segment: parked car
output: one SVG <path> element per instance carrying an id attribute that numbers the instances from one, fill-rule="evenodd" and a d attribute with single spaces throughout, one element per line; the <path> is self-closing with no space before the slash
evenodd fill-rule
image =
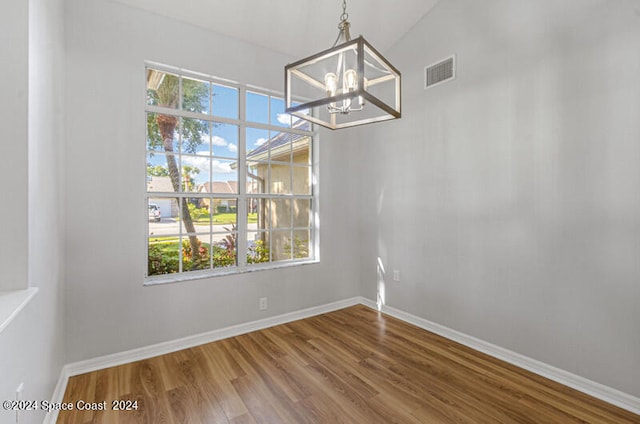
<path id="1" fill-rule="evenodd" d="M 161 222 L 161 213 L 160 208 L 157 204 L 151 203 L 148 206 L 148 215 L 149 221 Z"/>

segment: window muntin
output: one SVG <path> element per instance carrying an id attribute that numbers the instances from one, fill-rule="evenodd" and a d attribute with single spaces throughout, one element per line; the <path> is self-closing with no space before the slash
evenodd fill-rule
<path id="1" fill-rule="evenodd" d="M 161 66 L 151 65 L 146 68 L 147 84 L 147 98 L 146 113 L 147 203 L 157 205 L 161 212 L 160 222 L 149 215 L 147 243 L 148 256 L 146 278 L 147 283 L 179 280 L 313 261 L 317 244 L 312 218 L 316 203 L 313 198 L 313 170 L 312 150 L 314 135 L 310 124 L 285 114 L 283 98 L 268 92 Z"/>

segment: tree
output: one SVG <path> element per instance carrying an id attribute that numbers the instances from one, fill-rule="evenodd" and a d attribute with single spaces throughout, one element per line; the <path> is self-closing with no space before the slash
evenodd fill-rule
<path id="1" fill-rule="evenodd" d="M 189 186 L 184 189 L 190 191 L 194 189 L 195 183 L 195 175 L 199 174 L 200 173 L 200 169 L 199 168 L 187 165 L 183 165 L 182 170 L 183 168 L 183 177 L 185 181 L 188 185 Z"/>
<path id="2" fill-rule="evenodd" d="M 202 142 L 202 136 L 209 133 L 209 125 L 204 121 L 183 118 L 181 123 L 179 117 L 172 115 L 157 113 L 149 113 L 147 120 L 149 150 L 162 148 L 166 154 L 167 169 L 173 188 L 176 193 L 180 191 L 182 177 L 175 156 L 174 139 L 178 130 L 182 136 L 181 147 L 183 152 L 195 153 L 197 148 Z M 182 79 L 182 86 L 180 90 L 180 79 L 176 76 L 164 73 L 154 88 L 150 83 L 147 92 L 149 104 L 175 109 L 179 108 L 181 99 L 183 108 L 201 114 L 205 109 L 203 101 L 208 101 L 209 91 L 207 85 L 194 80 Z M 199 244 L 191 215 L 188 206 L 187 198 L 178 197 L 177 200 L 181 211 L 182 221 L 186 230 L 189 234 L 189 242 L 193 258 L 192 264 L 197 264 L 200 253 Z M 148 70 L 148 77 L 160 75 L 159 71 Z"/>
<path id="3" fill-rule="evenodd" d="M 167 168 L 160 165 L 153 166 L 149 163 L 147 166 L 147 175 L 150 176 L 165 177 L 169 176 L 169 172 Z"/>

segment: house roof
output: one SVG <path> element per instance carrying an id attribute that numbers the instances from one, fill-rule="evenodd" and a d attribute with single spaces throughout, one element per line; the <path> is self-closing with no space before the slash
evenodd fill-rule
<path id="1" fill-rule="evenodd" d="M 152 176 L 147 178 L 147 191 L 152 192 L 173 192 L 175 191 L 171 182 L 170 177 L 166 176 Z"/>
<path id="2" fill-rule="evenodd" d="M 273 159 L 288 154 L 288 150 L 278 152 L 278 148 L 286 145 L 290 142 L 295 143 L 309 137 L 306 135 L 284 132 L 279 132 L 269 140 L 247 154 L 247 159 L 251 159 L 266 160 L 267 153 L 271 150 L 271 158 Z M 294 129 L 305 131 L 311 131 L 311 124 L 308 120 L 300 119 L 294 123 L 292 127 Z"/>
<path id="3" fill-rule="evenodd" d="M 238 185 L 237 181 L 229 181 L 223 182 L 215 181 L 213 182 L 206 182 L 199 185 L 197 191 L 200 193 L 213 193 L 230 194 L 234 194 L 238 193 Z"/>

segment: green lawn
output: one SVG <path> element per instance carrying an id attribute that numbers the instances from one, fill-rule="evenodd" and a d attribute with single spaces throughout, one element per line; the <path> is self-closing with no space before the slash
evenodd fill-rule
<path id="1" fill-rule="evenodd" d="M 236 224 L 237 217 L 236 213 L 219 213 L 213 215 L 213 223 L 216 225 L 227 225 Z M 205 217 L 194 220 L 194 223 L 200 225 L 209 225 L 210 221 L 209 217 Z M 248 223 L 257 223 L 257 213 L 248 214 Z"/>
<path id="2" fill-rule="evenodd" d="M 178 241 L 178 237 L 172 236 L 168 237 L 150 237 L 149 242 L 149 244 L 160 244 L 177 243 Z"/>

